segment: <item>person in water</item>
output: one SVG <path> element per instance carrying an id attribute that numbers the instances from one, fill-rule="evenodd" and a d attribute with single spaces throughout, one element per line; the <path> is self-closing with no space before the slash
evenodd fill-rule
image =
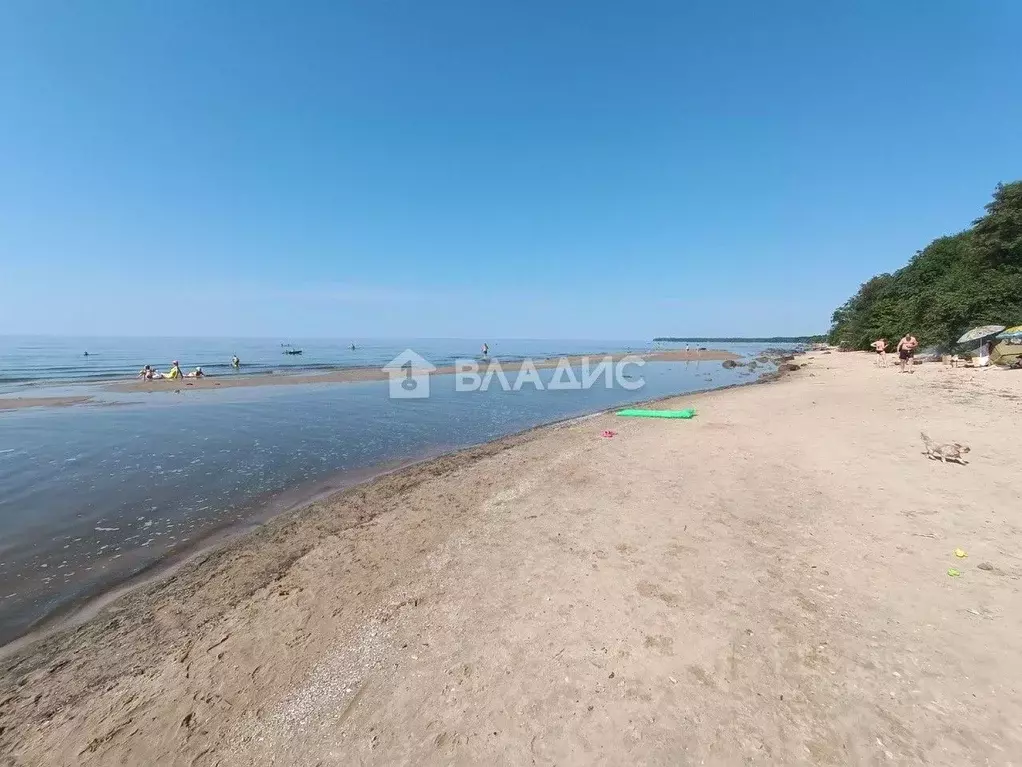
<path id="1" fill-rule="evenodd" d="M 232 366 L 236 369 L 240 368 L 240 360 L 237 355 L 233 355 L 232 358 L 231 362 Z"/>
<path id="2" fill-rule="evenodd" d="M 489 349 L 488 344 L 484 342 L 481 349 L 483 358 L 488 356 Z"/>
<path id="3" fill-rule="evenodd" d="M 171 380 L 175 380 L 179 378 L 183 377 L 179 362 L 176 360 L 172 362 L 172 366 L 169 372 L 166 377 Z"/>
<path id="4" fill-rule="evenodd" d="M 147 364 L 140 370 L 136 377 L 145 380 L 149 381 L 153 380 L 154 376 L 154 371 L 151 366 Z"/>
<path id="5" fill-rule="evenodd" d="M 189 373 L 186 377 L 201 378 L 205 376 L 204 372 L 203 372 L 201 367 L 196 367 L 194 371 Z"/>

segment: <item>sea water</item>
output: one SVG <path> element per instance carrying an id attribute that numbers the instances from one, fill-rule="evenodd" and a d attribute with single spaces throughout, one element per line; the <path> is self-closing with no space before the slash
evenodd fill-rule
<path id="1" fill-rule="evenodd" d="M 226 529 L 235 531 L 260 518 L 282 497 L 297 499 L 395 465 L 478 444 L 548 422 L 671 394 L 699 391 L 752 380 L 747 368 L 724 369 L 719 362 L 653 362 L 627 371 L 645 384 L 636 390 L 599 385 L 587 390 L 541 390 L 528 384 L 518 391 L 502 391 L 495 381 L 488 391 L 456 392 L 454 376 L 433 376 L 427 399 L 390 399 L 387 381 L 233 388 L 127 396 L 122 404 L 0 411 L 0 642 L 9 641 L 50 616 L 113 587 Z M 517 356 L 529 355 L 532 349 L 582 351 L 563 342 L 535 342 L 535 347 L 518 347 Z M 750 357 L 762 347 L 740 346 L 732 348 Z M 401 344 L 374 350 L 375 362 Z M 554 371 L 540 370 L 541 379 L 548 383 Z"/>
<path id="2" fill-rule="evenodd" d="M 468 341 L 461 339 L 290 339 L 286 340 L 247 338 L 87 338 L 0 336 L 0 393 L 32 394 L 34 388 L 66 383 L 132 379 L 146 363 L 166 373 L 176 359 L 186 372 L 198 366 L 211 375 L 320 372 L 353 367 L 381 367 L 409 347 L 439 367 L 454 364 L 456 359 L 477 356 L 484 341 Z M 508 360 L 606 352 L 647 351 L 655 345 L 641 341 L 492 339 L 487 342 L 492 356 Z M 242 365 L 235 371 L 230 362 L 236 354 Z M 301 354 L 285 354 L 301 350 Z"/>

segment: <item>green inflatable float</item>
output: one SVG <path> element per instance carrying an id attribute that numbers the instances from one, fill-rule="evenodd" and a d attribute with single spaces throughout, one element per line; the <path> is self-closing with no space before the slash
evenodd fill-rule
<path id="1" fill-rule="evenodd" d="M 632 409 L 624 409 L 616 412 L 618 416 L 640 417 L 661 418 L 672 418 L 691 419 L 696 413 L 694 409 L 672 410 Z"/>

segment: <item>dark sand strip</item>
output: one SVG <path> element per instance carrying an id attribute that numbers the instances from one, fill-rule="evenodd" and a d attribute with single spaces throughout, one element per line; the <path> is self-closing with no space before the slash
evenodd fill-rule
<path id="1" fill-rule="evenodd" d="M 65 396 L 63 397 L 18 397 L 8 398 L 0 397 L 0 410 L 9 410 L 36 407 L 65 407 L 92 402 L 94 398 L 90 396 Z"/>

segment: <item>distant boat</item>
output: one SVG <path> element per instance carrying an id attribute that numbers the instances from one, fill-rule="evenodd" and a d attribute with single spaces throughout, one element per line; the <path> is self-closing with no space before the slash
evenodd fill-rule
<path id="1" fill-rule="evenodd" d="M 285 349 L 284 354 L 289 355 L 301 355 L 304 351 L 300 349 Z"/>

